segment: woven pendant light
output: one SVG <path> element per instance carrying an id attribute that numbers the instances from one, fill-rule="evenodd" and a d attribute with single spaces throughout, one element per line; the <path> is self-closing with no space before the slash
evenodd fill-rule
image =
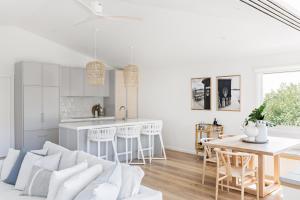
<path id="1" fill-rule="evenodd" d="M 88 83 L 91 85 L 104 85 L 105 75 L 105 65 L 101 62 L 97 60 L 96 61 L 92 61 L 88 63 L 87 62 L 86 68 L 86 72 Z"/>
<path id="2" fill-rule="evenodd" d="M 139 76 L 138 67 L 137 65 L 128 65 L 124 67 L 124 79 L 125 87 L 137 87 L 138 85 L 138 80 Z"/>
<path id="3" fill-rule="evenodd" d="M 88 82 L 91 85 L 104 85 L 105 77 L 105 64 L 102 62 L 96 59 L 97 55 L 97 46 L 96 48 L 97 42 L 97 29 L 95 29 L 94 36 L 94 56 L 95 60 L 87 63 L 86 66 L 86 74 Z"/>

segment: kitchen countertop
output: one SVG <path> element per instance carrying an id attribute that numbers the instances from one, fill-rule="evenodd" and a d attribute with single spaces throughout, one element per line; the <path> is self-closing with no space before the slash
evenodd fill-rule
<path id="1" fill-rule="evenodd" d="M 64 123 L 60 123 L 58 127 L 63 128 L 75 130 L 79 131 L 80 130 L 85 130 L 93 128 L 109 127 L 114 126 L 133 125 L 139 124 L 143 124 L 147 122 L 153 122 L 158 121 L 160 120 L 142 119 L 130 119 L 126 120 L 109 120 L 91 121 L 72 122 Z"/>
<path id="2" fill-rule="evenodd" d="M 76 122 L 91 121 L 107 120 L 113 120 L 116 118 L 112 116 L 108 116 L 106 117 L 85 117 L 79 118 L 81 117 L 76 118 L 72 118 L 64 119 L 61 120 L 61 123 L 70 122 Z"/>

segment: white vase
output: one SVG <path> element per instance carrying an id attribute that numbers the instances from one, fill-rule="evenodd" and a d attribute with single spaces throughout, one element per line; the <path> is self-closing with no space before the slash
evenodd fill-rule
<path id="1" fill-rule="evenodd" d="M 248 137 L 248 140 L 251 141 L 255 142 L 256 137 L 259 133 L 257 127 L 249 125 L 245 127 L 244 127 L 243 131 L 245 135 L 249 136 Z"/>
<path id="2" fill-rule="evenodd" d="M 268 131 L 266 122 L 262 120 L 260 120 L 256 122 L 256 125 L 258 129 L 259 134 L 258 132 L 258 134 L 255 138 L 255 141 L 258 142 L 267 142 L 268 140 Z"/>

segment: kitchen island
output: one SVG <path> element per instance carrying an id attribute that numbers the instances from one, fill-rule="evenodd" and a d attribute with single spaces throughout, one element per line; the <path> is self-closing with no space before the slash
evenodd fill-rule
<path id="1" fill-rule="evenodd" d="M 92 121 L 79 122 L 65 123 L 59 123 L 59 144 L 71 150 L 76 150 L 87 151 L 87 133 L 89 129 L 97 128 L 112 127 L 119 127 L 129 125 L 142 125 L 148 123 L 162 121 L 160 120 L 138 119 L 130 119 L 126 120 L 114 120 Z M 118 141 L 118 149 L 124 149 L 125 147 L 124 141 Z M 90 150 L 91 148 L 91 153 L 96 154 L 97 150 L 96 151 L 97 146 L 92 144 Z M 155 148 L 155 152 L 160 151 L 160 147 L 159 142 L 156 142 Z M 142 144 L 146 144 L 146 138 L 141 137 L 142 139 Z M 101 145 L 101 152 L 105 152 L 104 145 Z M 136 144 L 134 140 L 133 145 L 136 152 Z M 111 154 L 112 150 L 109 146 L 109 154 Z"/>

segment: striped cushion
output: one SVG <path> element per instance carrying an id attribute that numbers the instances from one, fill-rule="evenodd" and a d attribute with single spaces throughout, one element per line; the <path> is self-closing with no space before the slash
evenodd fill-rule
<path id="1" fill-rule="evenodd" d="M 33 196 L 42 197 L 47 197 L 50 179 L 53 171 L 42 168 L 37 166 L 33 166 L 29 180 L 26 185 L 23 195 Z"/>

